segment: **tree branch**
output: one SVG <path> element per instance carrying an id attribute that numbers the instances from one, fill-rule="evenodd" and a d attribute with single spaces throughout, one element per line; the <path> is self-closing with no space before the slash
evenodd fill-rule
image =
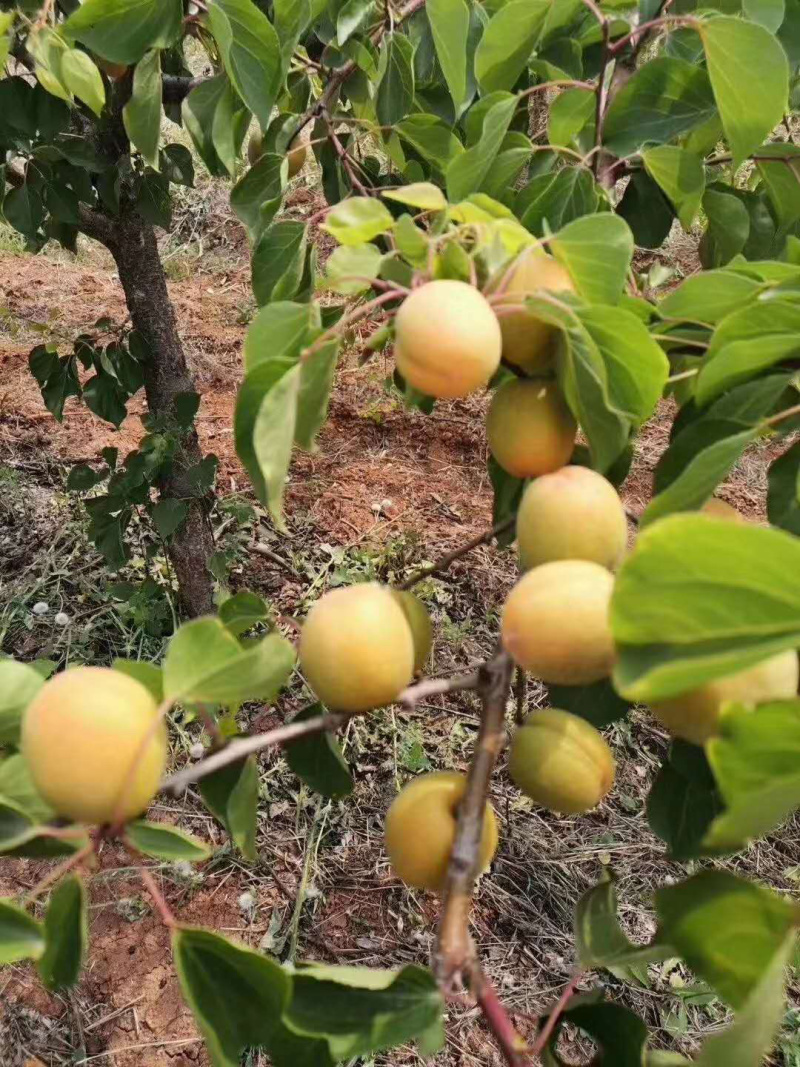
<path id="1" fill-rule="evenodd" d="M 489 1027 L 510 1067 L 521 1067 L 528 1062 L 529 1050 L 523 1037 L 518 1033 L 508 1012 L 498 996 L 492 984 L 476 962 L 471 968 L 470 979 L 470 988 L 478 1004 Z"/>
<path id="2" fill-rule="evenodd" d="M 285 724 L 264 733 L 231 741 L 224 748 L 170 776 L 162 783 L 161 790 L 179 796 L 189 784 L 200 780 L 222 768 L 272 746 L 285 744 L 304 738 L 327 732 L 335 732 L 356 716 L 371 713 L 374 709 L 352 712 L 334 712 L 303 721 Z M 478 688 L 480 677 L 480 672 L 471 674 L 441 679 L 424 679 L 400 692 L 395 702 L 407 708 L 413 708 L 417 702 L 432 695 Z"/>
<path id="3" fill-rule="evenodd" d="M 457 549 L 451 551 L 429 566 L 421 568 L 410 577 L 396 587 L 401 590 L 408 590 L 421 581 L 448 568 L 454 561 L 483 544 L 487 544 L 498 535 L 512 528 L 516 520 L 515 515 L 500 522 Z"/>
<path id="4" fill-rule="evenodd" d="M 505 711 L 512 673 L 512 663 L 508 654 L 501 650 L 478 670 L 478 689 L 483 707 L 478 739 L 468 774 L 466 790 L 459 806 L 457 830 L 448 868 L 438 939 L 436 967 L 439 980 L 447 991 L 457 984 L 474 959 L 474 952 L 468 928 L 473 889 L 478 873 L 478 862 L 486 802 L 491 774 L 505 741 Z"/>

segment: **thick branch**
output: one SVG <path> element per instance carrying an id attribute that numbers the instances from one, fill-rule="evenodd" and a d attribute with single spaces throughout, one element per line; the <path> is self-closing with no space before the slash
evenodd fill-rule
<path id="1" fill-rule="evenodd" d="M 399 590 L 407 590 L 426 578 L 444 571 L 456 560 L 483 544 L 487 544 L 497 536 L 512 528 L 516 520 L 515 515 L 496 524 L 473 539 L 460 547 L 451 551 L 429 566 L 420 569 L 398 586 Z"/>
<path id="2" fill-rule="evenodd" d="M 505 741 L 505 711 L 512 673 L 512 662 L 506 651 L 500 651 L 479 669 L 478 688 L 482 704 L 481 723 L 476 747 L 468 774 L 466 790 L 459 806 L 458 824 L 447 875 L 437 947 L 437 969 L 440 980 L 446 989 L 452 988 L 473 960 L 473 950 L 468 928 L 473 888 L 479 872 L 478 863 L 485 808 L 491 774 Z"/>
<path id="3" fill-rule="evenodd" d="M 288 723 L 261 734 L 232 741 L 224 748 L 214 753 L 204 760 L 189 766 L 171 776 L 162 783 L 162 789 L 178 796 L 189 785 L 228 765 L 269 747 L 284 744 L 321 733 L 337 731 L 356 715 L 369 714 L 372 708 L 364 711 L 330 713 L 300 722 Z M 412 709 L 418 701 L 432 695 L 478 688 L 480 673 L 473 674 L 441 679 L 424 679 L 398 693 L 396 703 Z"/>

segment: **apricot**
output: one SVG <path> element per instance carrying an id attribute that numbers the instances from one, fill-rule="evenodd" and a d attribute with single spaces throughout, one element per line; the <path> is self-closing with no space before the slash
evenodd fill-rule
<path id="1" fill-rule="evenodd" d="M 433 642 L 433 628 L 429 612 L 420 599 L 408 590 L 393 590 L 392 594 L 403 611 L 411 631 L 414 645 L 414 673 L 420 672 L 425 666 L 431 653 Z"/>
<path id="2" fill-rule="evenodd" d="M 518 478 L 532 478 L 555 471 L 567 463 L 573 451 L 577 427 L 575 420 L 556 382 L 552 381 L 515 379 L 504 383 L 495 392 L 489 408 L 486 425 L 488 446 L 495 459 L 505 471 Z"/>
<path id="3" fill-rule="evenodd" d="M 406 616 L 389 589 L 376 583 L 366 583 L 329 591 L 314 604 L 303 627 L 299 648 L 300 667 L 311 687 L 322 702 L 332 710 L 356 712 L 391 703 L 411 680 L 414 668 L 414 641 Z"/>
<path id="4" fill-rule="evenodd" d="M 517 535 L 521 567 L 526 570 L 544 563 L 561 559 L 580 559 L 592 561 L 612 570 L 620 561 L 627 545 L 627 521 L 624 508 L 617 492 L 608 480 L 589 468 L 574 465 L 565 467 L 536 479 L 525 488 L 517 515 Z"/>
<path id="5" fill-rule="evenodd" d="M 716 497 L 711 497 L 703 506 L 700 510 L 703 513 L 713 517 L 741 523 L 746 521 L 745 517 L 735 508 L 726 502 Z"/>
<path id="6" fill-rule="evenodd" d="M 298 174 L 304 165 L 307 157 L 307 144 L 298 140 L 294 147 L 290 148 L 287 154 L 288 162 L 288 176 L 290 180 Z M 252 167 L 263 155 L 263 134 L 259 131 L 255 131 L 248 142 L 248 159 Z"/>
<path id="7" fill-rule="evenodd" d="M 749 707 L 775 700 L 790 700 L 797 696 L 800 671 L 797 654 L 793 649 L 780 653 L 753 666 L 726 676 L 711 680 L 695 690 L 652 704 L 651 710 L 673 735 L 701 746 L 711 737 L 718 733 L 723 704 L 728 701 L 734 701 Z"/>
<path id="8" fill-rule="evenodd" d="M 509 362 L 520 367 L 528 373 L 539 374 L 551 368 L 554 360 L 558 330 L 527 310 L 502 313 L 503 305 L 518 305 L 538 291 L 561 292 L 574 292 L 574 286 L 568 273 L 557 261 L 538 247 L 523 252 L 512 270 L 502 294 L 495 303 L 502 335 L 502 355 Z"/>
<path id="9" fill-rule="evenodd" d="M 609 791 L 614 781 L 615 763 L 611 749 L 597 729 L 579 716 L 556 708 L 534 712 L 516 732 L 511 743 L 509 759 L 509 774 L 520 790 L 540 805 L 566 815 L 578 814 L 593 809 Z"/>
<path id="10" fill-rule="evenodd" d="M 126 75 L 129 69 L 128 65 L 113 62 L 96 55 L 92 56 L 95 65 L 109 77 L 113 81 L 119 81 Z"/>
<path id="11" fill-rule="evenodd" d="M 102 825 L 120 815 L 125 821 L 142 813 L 158 790 L 167 760 L 167 735 L 164 723 L 155 724 L 157 705 L 149 691 L 137 680 L 109 668 L 79 667 L 57 674 L 41 688 L 23 716 L 21 748 L 37 790 L 59 815 L 81 822 Z"/>
<path id="12" fill-rule="evenodd" d="M 455 838 L 459 804 L 466 787 L 466 777 L 456 772 L 445 771 L 421 775 L 402 789 L 389 808 L 385 825 L 385 842 L 388 855 L 397 876 L 410 887 L 438 892 L 444 888 L 449 859 Z M 478 869 L 485 871 L 490 865 L 498 844 L 497 818 L 488 802 L 485 808 Z"/>
<path id="13" fill-rule="evenodd" d="M 614 580 L 609 571 L 597 563 L 583 560 L 558 560 L 541 565 L 526 573 L 510 592 L 503 609 L 501 633 L 504 647 L 518 664 L 545 682 L 570 685 L 586 684 L 600 680 L 610 673 L 615 655 L 609 620 L 609 606 Z"/>
<path id="14" fill-rule="evenodd" d="M 395 320 L 395 357 L 398 370 L 412 387 L 429 396 L 440 398 L 462 397 L 486 385 L 499 366 L 501 346 L 500 327 L 491 306 L 477 289 L 461 281 L 444 279 L 429 282 L 412 291 L 400 307 Z"/>

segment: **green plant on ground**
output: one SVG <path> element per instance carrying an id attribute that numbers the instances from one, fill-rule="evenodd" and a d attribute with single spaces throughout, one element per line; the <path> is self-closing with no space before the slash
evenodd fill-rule
<path id="1" fill-rule="evenodd" d="M 7 76 L 0 81 L 0 144 L 5 154 L 3 216 L 35 246 L 92 232 L 114 252 L 135 330 L 110 344 L 93 336 L 65 357 L 44 343 L 31 360 L 52 411 L 80 392 L 118 422 L 137 382 L 169 369 L 165 394 L 151 377 L 149 435 L 132 457 L 104 456 L 111 490 L 95 506 L 98 535 L 119 546 L 133 495 L 185 535 L 213 478 L 190 437 L 197 399 L 186 377 L 151 227 L 168 223 L 169 183 L 191 181 L 185 147 L 161 144 L 162 112 L 183 121 L 208 171 L 235 177 L 230 203 L 250 237 L 256 314 L 248 327 L 233 433 L 256 496 L 282 531 L 284 492 L 293 445 L 310 450 L 325 419 L 341 341 L 369 319 L 366 356 L 394 345 L 394 387 L 423 415 L 440 400 L 493 390 L 487 425 L 495 511 L 493 528 L 413 574 L 402 560 L 336 552 L 307 586 L 298 662 L 313 700 L 290 721 L 262 734 L 231 736 L 241 702 L 276 700 L 297 669 L 296 652 L 258 597 L 243 591 L 174 631 L 160 666 L 126 658 L 91 674 L 98 689 L 82 700 L 83 673 L 44 674 L 17 660 L 0 660 L 0 846 L 6 854 L 53 857 L 56 862 L 24 899 L 0 901 L 0 960 L 34 960 L 48 989 L 74 986 L 88 952 L 88 889 L 105 840 L 122 842 L 170 935 L 180 986 L 217 1067 L 234 1067 L 248 1047 L 264 1048 L 274 1064 L 329 1066 L 415 1040 L 423 1055 L 441 1048 L 446 997 L 471 995 L 507 1064 L 557 1063 L 565 1023 L 589 1035 L 608 1063 L 658 1063 L 645 1023 L 598 985 L 578 995 L 577 983 L 604 969 L 633 981 L 649 963 L 678 959 L 735 1014 L 730 1026 L 704 1040 L 699 1067 L 755 1067 L 769 1051 L 783 1016 L 784 972 L 795 942 L 797 906 L 766 887 L 706 862 L 654 892 L 655 933 L 635 944 L 619 924 L 615 879 L 606 877 L 580 899 L 574 925 L 578 969 L 548 1014 L 536 1022 L 513 1017 L 485 972 L 468 924 L 473 896 L 498 842 L 488 792 L 509 731 L 514 777 L 536 801 L 574 812 L 603 801 L 614 765 L 598 730 L 625 719 L 634 702 L 654 706 L 675 735 L 647 800 L 647 820 L 673 860 L 697 862 L 734 854 L 777 827 L 800 803 L 800 707 L 795 650 L 800 646 L 800 525 L 797 375 L 800 328 L 800 149 L 785 137 L 798 96 L 797 2 L 706 7 L 565 0 L 347 0 L 187 0 L 2 1 L 0 31 Z M 181 924 L 146 861 L 205 863 L 212 849 L 174 827 L 139 817 L 160 788 L 176 795 L 192 783 L 245 859 L 256 862 L 259 751 L 278 745 L 316 805 L 303 894 L 332 799 L 349 795 L 354 779 L 334 735 L 354 718 L 398 703 L 409 709 L 460 690 L 475 694 L 481 711 L 468 774 L 417 776 L 392 805 L 386 847 L 400 877 L 442 899 L 431 964 L 381 971 L 313 963 L 289 968 L 218 933 Z M 436 582 L 478 545 L 510 546 L 527 481 L 574 464 L 605 480 L 570 477 L 612 503 L 628 473 L 637 433 L 667 395 L 676 412 L 634 546 L 623 558 L 619 523 L 597 542 L 589 520 L 565 522 L 564 546 L 547 531 L 524 543 L 526 572 L 505 602 L 495 652 L 460 676 L 413 679 L 416 650 L 410 625 L 378 569 L 390 570 L 394 592 Z M 767 529 L 708 512 L 707 503 L 749 446 L 766 440 L 783 451 L 768 468 Z M 659 248 L 676 219 L 688 231 L 701 216 L 703 267 L 659 300 L 638 287 L 633 247 Z M 309 132 L 328 206 L 307 221 L 282 213 L 292 151 Z M 159 783 L 168 719 L 178 708 L 203 719 L 215 747 Z M 547 684 L 550 711 L 511 726 L 512 681 L 521 712 L 528 670 Z M 687 707 L 712 686 L 713 706 L 697 731 L 663 713 L 665 700 Z M 214 76 L 190 79 L 180 51 L 189 33 L 206 51 Z M 782 655 L 789 667 L 741 687 L 735 677 Z M 316 222 L 337 245 L 321 272 L 311 225 Z M 253 115 L 260 129 L 251 167 L 239 160 Z M 568 497 L 572 515 L 587 511 L 580 487 Z M 204 568 L 197 598 L 211 602 Z M 58 735 L 60 709 L 72 727 Z"/>

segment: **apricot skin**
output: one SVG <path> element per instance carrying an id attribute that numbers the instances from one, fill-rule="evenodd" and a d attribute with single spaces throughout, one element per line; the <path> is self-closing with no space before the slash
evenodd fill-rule
<path id="1" fill-rule="evenodd" d="M 615 762 L 610 748 L 600 733 L 587 721 L 571 713 L 556 709 L 547 709 L 532 714 L 512 738 L 509 759 L 509 774 L 520 790 L 540 805 L 566 815 L 583 813 L 595 807 L 612 787 L 615 771 Z"/>
<path id="2" fill-rule="evenodd" d="M 300 667 L 309 684 L 322 702 L 332 710 L 356 712 L 391 703 L 412 679 L 414 663 L 414 647 L 412 634 L 404 613 L 389 590 L 375 583 L 364 583 L 328 592 L 314 604 L 303 627 L 299 649 Z"/>
<path id="3" fill-rule="evenodd" d="M 733 522 L 741 523 L 746 521 L 744 516 L 735 508 L 726 502 L 716 497 L 712 497 L 700 508 L 701 512 L 715 518 L 724 519 Z"/>
<path id="4" fill-rule="evenodd" d="M 787 650 L 744 670 L 709 682 L 697 689 L 651 705 L 652 712 L 666 727 L 672 735 L 700 745 L 719 732 L 722 705 L 727 701 L 735 701 L 751 707 L 770 701 L 794 699 L 797 695 L 800 670 L 797 654 L 794 650 Z"/>
<path id="5" fill-rule="evenodd" d="M 411 631 L 414 645 L 414 672 L 417 673 L 423 670 L 429 658 L 433 644 L 433 629 L 431 620 L 428 610 L 419 598 L 409 591 L 405 590 L 393 590 L 392 594 L 403 611 Z"/>
<path id="6" fill-rule="evenodd" d="M 38 791 L 60 815 L 84 823 L 103 825 L 120 814 L 125 821 L 140 814 L 149 804 L 158 789 L 167 760 L 167 734 L 163 722 L 153 730 L 158 705 L 141 683 L 113 669 L 81 666 L 58 674 L 43 686 L 25 712 L 23 719 L 21 748 Z M 139 762 L 134 776 L 129 783 L 129 773 L 135 759 Z M 124 806 L 118 812 L 118 804 L 124 792 Z M 150 734 L 140 757 L 140 748 Z"/>
<path id="7" fill-rule="evenodd" d="M 498 315 L 502 336 L 502 355 L 509 362 L 532 374 L 539 374 L 550 369 L 554 361 L 557 329 L 526 311 L 522 310 Z M 567 271 L 554 259 L 539 249 L 529 249 L 521 255 L 511 274 L 501 297 L 495 307 L 499 310 L 505 305 L 517 305 L 538 291 L 561 292 L 574 292 L 574 287 Z"/>
<path id="8" fill-rule="evenodd" d="M 424 394 L 439 398 L 462 397 L 486 385 L 499 366 L 501 345 L 500 327 L 490 305 L 478 290 L 460 281 L 443 279 L 429 282 L 412 291 L 398 311 L 395 322 L 395 357 L 398 370 L 409 384 Z"/>
<path id="9" fill-rule="evenodd" d="M 534 478 L 557 470 L 567 463 L 573 451 L 577 425 L 556 383 L 552 381 L 515 379 L 504 383 L 495 392 L 488 411 L 486 427 L 488 446 L 495 459 L 504 470 L 518 478 Z"/>
<path id="10" fill-rule="evenodd" d="M 385 842 L 388 855 L 397 876 L 408 886 L 439 893 L 444 887 L 450 854 L 455 838 L 457 819 L 457 808 L 466 787 L 466 777 L 456 772 L 436 772 L 418 777 L 403 788 L 391 805 L 387 813 L 385 827 Z M 479 870 L 486 871 L 497 849 L 498 837 L 497 821 L 493 809 L 486 804 L 480 850 Z"/>
<path id="11" fill-rule="evenodd" d="M 613 570 L 621 560 L 627 544 L 627 521 L 624 508 L 616 490 L 603 476 L 588 468 L 572 465 L 543 476 L 530 483 L 525 489 L 517 515 L 517 535 L 521 567 L 526 570 L 544 563 L 561 559 L 581 559 L 591 561 Z"/>
<path id="12" fill-rule="evenodd" d="M 514 587 L 505 602 L 502 617 L 502 640 L 505 648 L 519 665 L 547 683 L 578 685 L 594 682 L 609 675 L 614 661 L 614 649 L 608 615 L 613 582 L 613 576 L 597 563 L 581 560 L 560 560 L 544 564 L 526 573 Z"/>
<path id="13" fill-rule="evenodd" d="M 299 142 L 287 152 L 288 164 L 288 179 L 293 179 L 300 171 L 304 165 L 307 157 L 307 145 L 303 142 Z M 248 159 L 252 167 L 261 157 L 263 153 L 263 135 L 258 131 L 253 133 L 248 143 Z"/>

